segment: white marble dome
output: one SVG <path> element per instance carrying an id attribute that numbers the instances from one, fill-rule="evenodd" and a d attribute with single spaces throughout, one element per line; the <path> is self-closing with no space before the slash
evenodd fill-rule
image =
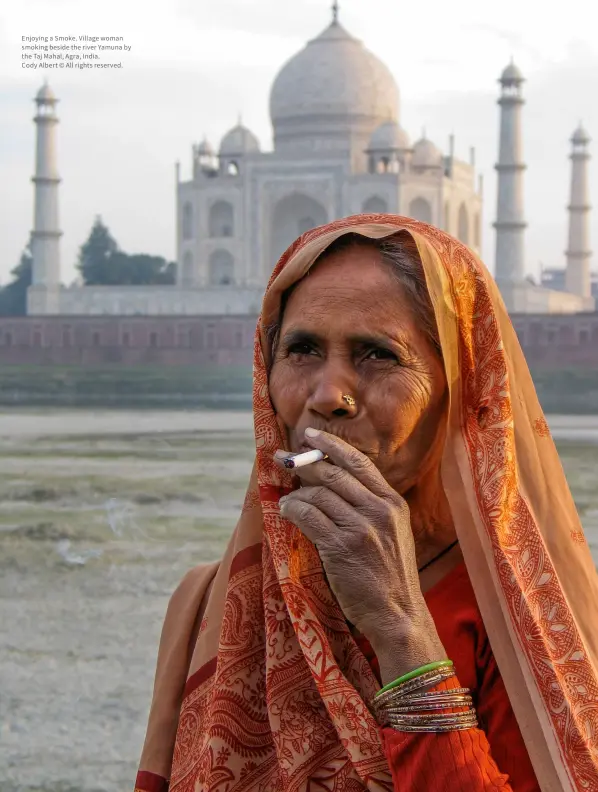
<path id="1" fill-rule="evenodd" d="M 220 144 L 219 152 L 221 156 L 237 156 L 249 153 L 260 152 L 260 147 L 259 142 L 256 136 L 246 127 L 240 123 L 224 135 Z"/>
<path id="2" fill-rule="evenodd" d="M 414 167 L 428 168 L 441 166 L 443 161 L 443 156 L 439 149 L 429 140 L 424 136 L 414 144 L 413 153 L 411 162 Z"/>
<path id="3" fill-rule="evenodd" d="M 273 84 L 270 97 L 270 112 L 275 135 L 281 130 L 288 137 L 295 127 L 299 135 L 307 125 L 314 135 L 319 127 L 328 132 L 333 128 L 345 131 L 353 125 L 362 128 L 364 124 L 369 126 L 368 137 L 374 127 L 386 121 L 399 119 L 399 92 L 394 79 L 388 68 L 357 39 L 350 35 L 336 20 L 282 67 Z"/>
<path id="4" fill-rule="evenodd" d="M 395 121 L 387 121 L 376 128 L 370 139 L 369 147 L 370 151 L 388 151 L 407 150 L 411 148 L 411 143 L 407 132 Z"/>

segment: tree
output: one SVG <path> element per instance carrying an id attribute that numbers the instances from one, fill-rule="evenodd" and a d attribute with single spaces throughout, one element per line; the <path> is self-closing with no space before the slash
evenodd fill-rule
<path id="1" fill-rule="evenodd" d="M 0 315 L 5 316 L 19 316 L 26 315 L 27 307 L 27 291 L 32 282 L 32 269 L 33 261 L 31 251 L 31 241 L 30 239 L 23 251 L 19 263 L 11 272 L 13 280 L 0 290 Z"/>
<path id="2" fill-rule="evenodd" d="M 118 246 L 108 229 L 102 222 L 101 217 L 97 216 L 87 241 L 81 246 L 79 254 L 78 268 L 86 285 L 106 285 L 110 282 L 109 275 L 113 269 L 111 259 L 119 250 Z"/>
<path id="3" fill-rule="evenodd" d="M 175 263 L 168 263 L 164 258 L 145 254 L 136 254 L 130 255 L 120 251 L 110 257 L 106 264 L 104 283 L 108 285 L 150 285 L 171 284 L 175 283 Z"/>
<path id="4" fill-rule="evenodd" d="M 118 286 L 175 284 L 176 279 L 176 265 L 172 262 L 167 262 L 164 258 L 145 254 L 128 254 L 121 250 L 98 215 L 87 241 L 80 248 L 78 268 L 82 275 L 85 285 L 105 285 Z"/>
<path id="5" fill-rule="evenodd" d="M 146 254 L 135 254 L 126 256 L 126 261 L 123 261 L 123 273 L 126 273 L 127 282 L 136 285 L 151 285 L 174 284 L 176 279 L 176 265 L 172 262 L 167 262 L 163 257 L 153 256 Z"/>

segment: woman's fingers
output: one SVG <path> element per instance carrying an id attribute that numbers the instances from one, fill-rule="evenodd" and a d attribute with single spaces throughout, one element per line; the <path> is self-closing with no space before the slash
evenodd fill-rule
<path id="1" fill-rule="evenodd" d="M 283 498 L 284 503 L 304 503 L 315 507 L 337 526 L 355 526 L 359 521 L 359 514 L 353 506 L 336 493 L 324 486 L 303 486 Z"/>
<path id="2" fill-rule="evenodd" d="M 326 432 L 307 429 L 305 433 L 305 440 L 310 447 L 320 449 L 328 456 L 333 465 L 346 471 L 369 491 L 376 496 L 395 503 L 400 496 L 393 490 L 373 463 L 365 454 L 334 435 Z"/>
<path id="3" fill-rule="evenodd" d="M 296 469 L 295 473 L 301 481 L 302 489 L 306 487 L 324 487 L 340 496 L 344 501 L 355 507 L 373 507 L 378 499 L 347 470 L 330 463 L 322 461 Z M 290 453 L 286 451 L 276 451 L 275 460 L 278 465 L 283 466 L 282 460 Z"/>
<path id="4" fill-rule="evenodd" d="M 306 537 L 318 548 L 329 545 L 334 534 L 338 530 L 334 522 L 327 516 L 313 503 L 308 499 L 301 499 L 297 497 L 295 492 L 280 499 L 280 511 L 282 516 L 297 526 Z"/>

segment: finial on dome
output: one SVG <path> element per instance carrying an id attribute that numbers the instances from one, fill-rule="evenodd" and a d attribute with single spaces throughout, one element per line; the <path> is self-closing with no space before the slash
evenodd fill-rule
<path id="1" fill-rule="evenodd" d="M 337 24 L 338 22 L 339 6 L 338 0 L 333 0 L 332 7 L 332 20 L 333 24 Z"/>

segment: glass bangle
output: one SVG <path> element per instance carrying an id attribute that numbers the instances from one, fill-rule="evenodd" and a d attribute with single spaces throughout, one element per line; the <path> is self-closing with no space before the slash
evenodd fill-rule
<path id="1" fill-rule="evenodd" d="M 404 675 L 393 681 L 385 686 L 376 694 L 377 696 L 390 690 L 425 673 L 439 669 L 453 666 L 453 662 L 450 660 L 444 660 L 427 664 Z"/>

